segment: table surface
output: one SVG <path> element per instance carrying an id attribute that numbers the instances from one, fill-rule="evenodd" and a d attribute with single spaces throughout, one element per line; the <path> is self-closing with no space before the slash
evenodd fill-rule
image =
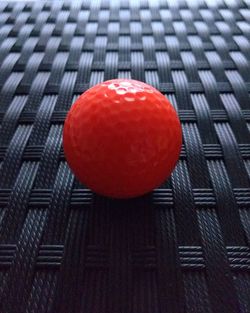
<path id="1" fill-rule="evenodd" d="M 250 307 L 250 125 L 250 18 L 249 1 L 204 2 L 130 1 L 64 2 L 60 1 L 14 2 L 0 2 L 0 268 L 0 313 L 43 313 L 47 312 L 74 313 L 224 313 L 250 313 Z M 62 148 L 62 130 L 66 112 L 78 95 L 94 84 L 116 77 L 134 78 L 152 84 L 168 97 L 179 113 L 183 130 L 183 145 L 180 160 L 170 179 L 150 194 L 131 200 L 113 200 L 95 195 L 75 179 L 65 160 Z"/>

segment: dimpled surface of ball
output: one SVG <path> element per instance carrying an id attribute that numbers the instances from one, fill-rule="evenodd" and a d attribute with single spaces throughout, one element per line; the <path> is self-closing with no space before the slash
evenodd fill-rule
<path id="1" fill-rule="evenodd" d="M 151 86 L 135 80 L 117 79 L 101 83 L 91 88 L 82 94 L 72 106 L 65 120 L 63 135 L 63 143 L 65 155 L 69 165 L 79 180 L 85 185 L 97 193 L 114 198 L 129 198 L 143 195 L 161 184 L 171 173 L 179 157 L 182 141 L 181 126 L 176 112 L 164 95 Z"/>

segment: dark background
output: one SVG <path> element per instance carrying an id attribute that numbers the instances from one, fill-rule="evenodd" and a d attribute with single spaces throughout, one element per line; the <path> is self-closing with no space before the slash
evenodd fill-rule
<path id="1" fill-rule="evenodd" d="M 164 1 L 138 2 L 118 1 L 86 2 L 37 1 L 30 3 L 0 2 L 0 268 L 0 313 L 43 313 L 47 312 L 74 313 L 185 313 L 250 313 L 250 191 L 249 187 L 250 163 L 250 108 L 249 104 L 250 78 L 250 20 L 249 1 L 221 1 L 208 6 L 205 2 Z M 65 162 L 62 147 L 62 129 L 66 113 L 77 96 L 91 86 L 101 81 L 119 77 L 133 78 L 152 84 L 168 97 L 178 111 L 182 124 L 184 140 L 180 160 L 170 179 L 150 194 L 133 200 L 112 200 L 94 195 L 76 180 Z"/>

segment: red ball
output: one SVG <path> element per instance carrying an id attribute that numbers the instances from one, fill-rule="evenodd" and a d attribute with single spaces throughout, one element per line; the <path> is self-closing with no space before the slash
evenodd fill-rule
<path id="1" fill-rule="evenodd" d="M 161 184 L 171 173 L 175 166 L 180 154 L 182 139 L 181 125 L 175 110 L 165 96 L 151 86 L 139 81 L 124 79 L 114 79 L 99 84 L 86 91 L 78 98 L 69 111 L 65 121 L 63 135 L 63 143 L 65 155 L 70 167 L 81 182 L 97 193 L 114 198 L 129 198 L 143 195 Z"/>

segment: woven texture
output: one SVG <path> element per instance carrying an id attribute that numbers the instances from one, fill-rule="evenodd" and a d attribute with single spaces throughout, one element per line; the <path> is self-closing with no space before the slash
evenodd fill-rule
<path id="1" fill-rule="evenodd" d="M 198 4 L 172 1 L 128 2 L 124 0 L 120 2 L 99 1 L 85 2 L 0 2 L 0 251 L 0 313 L 7 313 L 95 313 L 229 313 L 250 312 L 250 104 L 250 18 L 249 1 L 222 1 L 210 6 L 202 1 Z M 95 195 L 76 180 L 65 161 L 62 148 L 62 129 L 66 113 L 77 96 L 91 86 L 104 80 L 119 77 L 133 78 L 152 84 L 168 97 L 177 110 L 182 123 L 184 141 L 180 160 L 170 179 L 149 195 L 131 200 L 112 200 Z"/>

